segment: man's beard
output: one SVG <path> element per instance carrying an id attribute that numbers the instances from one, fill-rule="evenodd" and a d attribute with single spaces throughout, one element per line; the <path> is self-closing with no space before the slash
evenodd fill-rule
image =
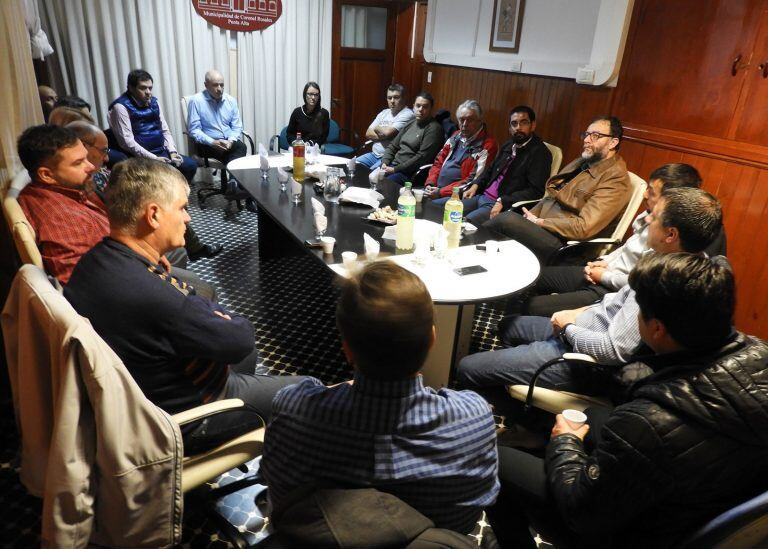
<path id="1" fill-rule="evenodd" d="M 602 151 L 598 151 L 593 149 L 592 155 L 588 155 L 586 151 L 582 152 L 582 159 L 586 161 L 587 163 L 591 165 L 595 164 L 604 159 L 605 156 Z"/>
<path id="2" fill-rule="evenodd" d="M 529 138 L 529 136 L 520 132 L 515 132 L 512 137 L 513 142 L 518 145 L 520 145 L 526 142 Z"/>

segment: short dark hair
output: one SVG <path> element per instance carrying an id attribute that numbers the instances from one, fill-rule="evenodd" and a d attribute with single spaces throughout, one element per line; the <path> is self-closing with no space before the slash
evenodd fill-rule
<path id="1" fill-rule="evenodd" d="M 620 147 L 623 136 L 623 126 L 619 118 L 614 116 L 602 115 L 593 119 L 591 123 L 603 121 L 607 121 L 610 126 L 610 135 L 615 138 L 619 139 L 619 142 L 614 150 L 618 151 Z"/>
<path id="2" fill-rule="evenodd" d="M 648 181 L 659 180 L 663 183 L 663 189 L 667 189 L 684 187 L 699 188 L 702 182 L 700 174 L 693 166 L 683 163 L 669 163 L 655 169 L 650 175 Z"/>
<path id="3" fill-rule="evenodd" d="M 76 109 L 81 109 L 86 108 L 89 112 L 91 109 L 91 105 L 83 99 L 77 96 L 63 96 L 58 99 L 55 104 L 55 107 L 68 107 Z"/>
<path id="4" fill-rule="evenodd" d="M 664 227 L 674 227 L 678 230 L 681 247 L 687 252 L 696 253 L 705 250 L 720 233 L 722 226 L 722 210 L 719 201 L 712 194 L 697 188 L 682 187 L 678 188 L 665 189 L 662 193 L 661 198 L 664 202 L 664 208 L 660 221 Z"/>
<path id="5" fill-rule="evenodd" d="M 147 81 L 148 80 L 153 82 L 153 78 L 150 73 L 143 69 L 135 69 L 130 71 L 127 78 L 127 87 L 134 87 L 138 86 L 139 82 Z"/>
<path id="6" fill-rule="evenodd" d="M 434 106 L 434 99 L 432 95 L 428 92 L 424 91 L 420 91 L 416 96 L 413 101 L 418 98 L 422 98 L 426 100 L 430 103 L 430 108 Z"/>
<path id="7" fill-rule="evenodd" d="M 401 84 L 397 83 L 393 83 L 387 87 L 387 91 L 396 91 L 400 93 L 403 98 L 405 97 L 406 91 L 405 87 Z"/>
<path id="8" fill-rule="evenodd" d="M 514 107 L 510 110 L 509 117 L 511 120 L 511 116 L 516 113 L 526 113 L 532 123 L 536 120 L 536 115 L 534 111 L 531 107 L 524 105 L 519 105 Z"/>
<path id="9" fill-rule="evenodd" d="M 79 139 L 73 131 L 62 127 L 51 125 L 39 125 L 28 128 L 22 133 L 17 142 L 17 152 L 24 167 L 28 172 L 30 177 L 35 180 L 39 168 L 46 162 L 55 157 L 59 150 L 77 145 Z"/>
<path id="10" fill-rule="evenodd" d="M 735 302 L 735 285 L 732 270 L 722 255 L 711 259 L 700 254 L 680 253 L 666 254 L 648 254 L 642 257 L 629 276 L 629 285 L 635 292 L 635 297 L 644 320 L 656 319 L 661 322 L 674 340 L 687 349 L 719 348 L 731 333 Z"/>
<path id="11" fill-rule="evenodd" d="M 404 378 L 417 373 L 426 359 L 429 350 L 434 322 L 434 309 L 431 297 L 423 282 L 415 275 L 390 261 L 379 261 L 367 265 L 358 273 L 343 283 L 336 312 L 337 325 L 343 339 L 355 355 L 357 362 L 355 366 L 368 377 L 391 380 Z"/>

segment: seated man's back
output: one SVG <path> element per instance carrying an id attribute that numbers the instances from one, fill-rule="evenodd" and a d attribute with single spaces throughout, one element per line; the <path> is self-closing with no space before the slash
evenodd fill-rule
<path id="1" fill-rule="evenodd" d="M 327 388 L 311 379 L 279 392 L 274 402 L 272 420 L 267 430 L 261 468 L 275 509 L 290 507 L 293 492 L 313 487 L 372 487 L 394 494 L 435 522 L 436 526 L 468 534 L 485 507 L 494 501 L 498 489 L 494 421 L 487 404 L 475 392 L 425 388 L 418 372 L 434 339 L 432 301 L 422 282 L 414 275 L 390 262 L 378 262 L 368 266 L 343 289 L 336 314 L 346 355 L 356 370 L 353 382 Z"/>

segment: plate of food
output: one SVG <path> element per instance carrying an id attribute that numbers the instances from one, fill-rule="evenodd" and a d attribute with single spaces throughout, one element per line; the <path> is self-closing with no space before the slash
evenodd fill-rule
<path id="1" fill-rule="evenodd" d="M 395 225 L 397 222 L 397 210 L 393 209 L 389 206 L 385 206 L 384 208 L 378 208 L 373 211 L 367 216 L 362 218 L 363 219 L 370 222 L 386 225 Z"/>

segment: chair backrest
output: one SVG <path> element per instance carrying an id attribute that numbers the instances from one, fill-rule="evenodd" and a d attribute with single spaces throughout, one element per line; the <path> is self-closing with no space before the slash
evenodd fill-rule
<path id="1" fill-rule="evenodd" d="M 183 132 L 185 136 L 187 145 L 187 154 L 196 157 L 197 148 L 195 143 L 188 131 L 188 105 L 192 95 L 181 97 L 180 101 L 182 112 Z"/>
<path id="2" fill-rule="evenodd" d="M 624 211 L 611 236 L 615 240 L 622 240 L 636 215 L 637 211 L 641 204 L 646 187 L 646 183 L 643 179 L 632 172 L 628 172 L 632 189 L 632 193 L 629 201 Z M 600 256 L 606 251 L 601 250 Z"/>
<path id="3" fill-rule="evenodd" d="M 3 211 L 9 231 L 13 238 L 18 255 L 24 264 L 31 264 L 44 269 L 41 255 L 37 245 L 35 232 L 25 215 L 17 199 L 21 191 L 31 180 L 26 170 L 22 170 L 13 180 L 3 201 Z"/>
<path id="4" fill-rule="evenodd" d="M 550 177 L 551 177 L 557 174 L 560 168 L 562 161 L 563 156 L 561 148 L 546 142 L 544 142 L 545 145 L 549 150 L 552 156 L 551 168 L 550 173 Z"/>
<path id="5" fill-rule="evenodd" d="M 278 146 L 280 150 L 288 151 L 290 144 L 288 143 L 287 132 L 287 126 L 282 128 L 282 129 L 279 135 L 278 142 Z"/>
<path id="6" fill-rule="evenodd" d="M 765 492 L 721 514 L 708 522 L 691 536 L 682 546 L 686 548 L 709 547 L 723 549 L 743 549 L 759 547 L 765 547 L 768 540 L 768 492 Z"/>
<path id="7" fill-rule="evenodd" d="M 338 125 L 332 118 L 329 122 L 329 131 L 326 143 L 338 143 L 340 138 L 340 130 Z"/>

